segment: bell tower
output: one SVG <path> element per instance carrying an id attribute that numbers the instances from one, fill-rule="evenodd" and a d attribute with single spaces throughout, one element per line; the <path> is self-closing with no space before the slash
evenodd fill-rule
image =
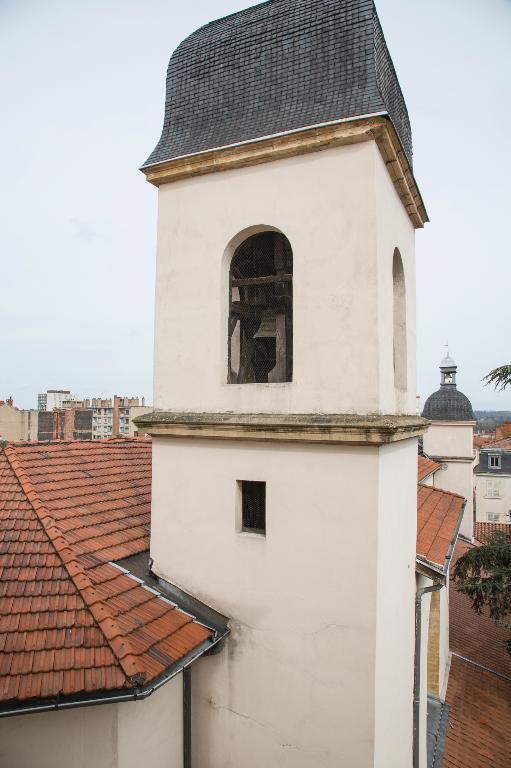
<path id="1" fill-rule="evenodd" d="M 424 452 L 440 463 L 442 471 L 436 473 L 435 484 L 442 489 L 458 493 L 466 498 L 466 506 L 459 532 L 471 541 L 473 537 L 473 464 L 474 460 L 473 449 L 473 431 L 476 421 L 470 401 L 456 386 L 457 365 L 448 352 L 440 362 L 440 389 L 429 396 L 425 403 L 422 416 L 432 422 L 423 439 Z"/>
<path id="2" fill-rule="evenodd" d="M 413 174 L 410 126 L 406 108 L 372 0 L 272 0 L 204 26 L 179 45 L 169 63 L 163 136 L 142 169 L 159 194 L 156 296 L 154 412 L 138 418 L 139 428 L 153 436 L 152 556 L 156 575 L 230 618 L 231 638 L 214 663 L 194 665 L 194 762 L 198 768 L 259 768 L 264 765 L 410 768 L 412 749 L 417 440 L 426 423 L 415 415 L 415 230 L 428 220 Z"/>

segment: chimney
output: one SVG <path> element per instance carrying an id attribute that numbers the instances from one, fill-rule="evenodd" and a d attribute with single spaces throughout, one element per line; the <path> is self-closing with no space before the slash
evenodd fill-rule
<path id="1" fill-rule="evenodd" d="M 115 437 L 119 435 L 119 407 L 120 397 L 114 394 L 113 415 L 113 436 Z"/>
<path id="2" fill-rule="evenodd" d="M 53 411 L 53 440 L 61 440 L 61 417 L 62 415 L 59 409 L 55 408 Z"/>
<path id="3" fill-rule="evenodd" d="M 75 418 L 76 408 L 72 407 L 64 410 L 64 440 L 69 441 L 74 440 L 74 432 Z"/>
<path id="4" fill-rule="evenodd" d="M 496 425 L 495 436 L 496 440 L 499 440 L 511 437 L 511 422 L 505 422 L 500 425 Z"/>

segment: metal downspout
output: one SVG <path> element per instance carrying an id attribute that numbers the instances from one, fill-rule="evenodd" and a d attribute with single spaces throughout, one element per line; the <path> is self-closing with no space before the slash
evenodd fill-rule
<path id="1" fill-rule="evenodd" d="M 415 605 L 415 654 L 414 677 L 413 725 L 413 768 L 420 768 L 419 763 L 420 711 L 421 664 L 421 603 L 423 595 L 436 591 L 442 588 L 444 584 L 440 582 L 428 587 L 421 588 L 416 592 Z"/>
<path id="2" fill-rule="evenodd" d="M 183 768 L 191 768 L 192 764 L 191 741 L 191 666 L 186 666 L 183 671 Z"/>

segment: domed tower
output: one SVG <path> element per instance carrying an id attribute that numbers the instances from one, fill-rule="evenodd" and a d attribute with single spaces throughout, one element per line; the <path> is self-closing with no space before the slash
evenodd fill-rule
<path id="1" fill-rule="evenodd" d="M 235 768 L 333 766 L 410 768 L 412 758 L 417 439 L 426 425 L 415 414 L 415 230 L 428 219 L 412 170 L 411 133 L 407 110 L 372 0 L 271 0 L 207 25 L 187 38 L 172 55 L 168 69 L 165 119 L 160 141 L 142 169 L 159 195 L 154 384 L 155 412 L 137 420 L 140 429 L 153 435 L 152 557 L 154 572 L 165 582 L 196 597 L 231 619 L 232 635 L 223 653 L 207 664 L 194 665 L 194 763 L 199 768 Z"/>
<path id="2" fill-rule="evenodd" d="M 471 540 L 473 535 L 473 430 L 475 422 L 472 406 L 468 398 L 456 388 L 457 365 L 448 352 L 440 364 L 441 380 L 439 389 L 428 397 L 421 415 L 432 422 L 423 439 L 424 452 L 441 463 L 444 471 L 435 474 L 435 482 L 438 487 L 463 495 L 467 501 L 460 532 Z"/>

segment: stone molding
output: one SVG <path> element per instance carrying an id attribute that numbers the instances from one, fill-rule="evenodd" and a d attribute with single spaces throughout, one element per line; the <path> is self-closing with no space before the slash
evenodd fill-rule
<path id="1" fill-rule="evenodd" d="M 390 119 L 383 116 L 363 119 L 344 121 L 259 139 L 177 158 L 141 169 L 149 182 L 156 186 L 199 175 L 249 166 L 329 148 L 372 140 L 376 142 L 398 194 L 415 228 L 422 228 L 429 219 L 409 163 Z"/>
<path id="2" fill-rule="evenodd" d="M 150 435 L 177 438 L 223 439 L 336 444 L 369 445 L 377 446 L 417 437 L 425 432 L 430 423 L 420 417 L 404 415 L 301 414 L 239 414 L 230 412 L 214 413 L 157 411 L 139 416 L 134 421 L 139 431 Z"/>

